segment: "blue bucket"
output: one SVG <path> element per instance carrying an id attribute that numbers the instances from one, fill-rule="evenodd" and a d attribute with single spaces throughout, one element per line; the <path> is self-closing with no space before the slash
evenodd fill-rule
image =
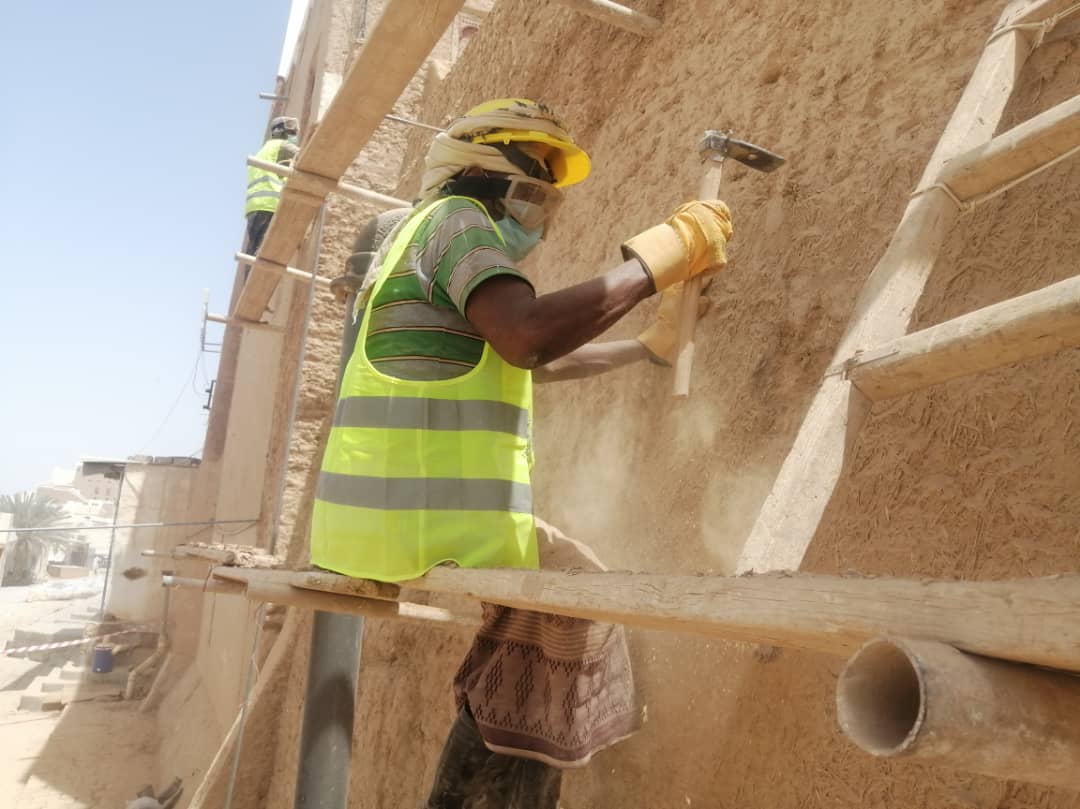
<path id="1" fill-rule="evenodd" d="M 99 645 L 94 647 L 92 663 L 92 671 L 96 673 L 110 673 L 113 669 L 113 647 L 106 645 Z"/>

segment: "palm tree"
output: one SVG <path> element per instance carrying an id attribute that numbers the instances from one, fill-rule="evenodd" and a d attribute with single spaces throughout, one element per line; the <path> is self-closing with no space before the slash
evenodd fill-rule
<path id="1" fill-rule="evenodd" d="M 16 540 L 7 543 L 4 554 L 7 558 L 3 567 L 3 579 L 0 586 L 24 585 L 31 584 L 44 577 L 44 572 L 50 546 L 71 541 L 70 531 L 58 530 L 48 532 L 16 533 Z M 67 516 L 63 510 L 61 503 L 49 497 L 40 497 L 32 492 L 22 492 L 12 495 L 0 495 L 0 512 L 12 513 L 12 529 L 46 528 L 64 520 Z"/>

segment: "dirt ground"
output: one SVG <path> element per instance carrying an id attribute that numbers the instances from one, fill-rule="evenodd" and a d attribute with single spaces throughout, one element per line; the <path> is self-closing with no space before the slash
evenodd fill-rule
<path id="1" fill-rule="evenodd" d="M 73 702 L 60 712 L 17 711 L 20 695 L 63 661 L 38 662 L 24 658 L 0 656 L 0 809 L 119 809 L 135 796 L 137 790 L 153 780 L 157 747 L 153 717 L 137 714 L 138 703 L 106 701 Z M 10 639 L 15 628 L 32 626 L 40 622 L 64 620 L 97 607 L 101 597 L 64 600 L 29 600 L 28 593 L 40 588 L 0 588 L 0 647 Z"/>
<path id="2" fill-rule="evenodd" d="M 0 807 L 7 809 L 118 809 L 134 798 L 137 791 L 152 780 L 156 762 L 156 743 L 152 718 L 137 713 L 138 703 L 92 701 L 71 704 L 61 713 L 45 715 L 25 712 L 0 714 L 0 747 L 5 753 L 0 769 Z"/>
<path id="3" fill-rule="evenodd" d="M 792 3 L 788 0 L 635 0 L 632 6 L 663 18 L 662 31 L 645 41 L 553 5 L 500 0 L 449 77 L 415 114 L 436 123 L 489 96 L 540 97 L 559 111 L 595 162 L 590 180 L 570 190 L 546 241 L 525 264 L 541 292 L 582 281 L 618 262 L 618 245 L 694 194 L 700 170 L 694 145 L 705 128 L 729 129 L 789 157 L 788 166 L 770 176 L 729 168 L 723 192 L 736 219 L 729 268 L 711 290 L 715 310 L 700 327 L 691 400 L 672 405 L 669 371 L 642 365 L 596 380 L 560 384 L 537 392 L 538 513 L 594 547 L 611 568 L 678 573 L 728 573 L 781 463 L 849 316 L 856 293 L 885 247 L 1004 3 L 981 0 Z M 979 579 L 1078 571 L 1080 353 L 1073 351 L 907 396 L 875 407 L 803 566 L 811 571 Z M 841 659 L 788 651 L 760 660 L 750 647 L 653 632 L 632 633 L 636 672 L 650 719 L 643 732 L 566 777 L 564 809 L 680 809 L 695 806 L 729 809 L 1063 809 L 1080 806 L 1078 795 L 915 764 L 872 760 L 839 736 L 832 699 Z M 357 809 L 418 806 L 451 719 L 450 680 L 469 639 L 464 633 L 368 621 L 364 645 L 351 805 Z M 913 317 L 912 328 L 924 327 L 1075 274 L 1079 246 L 1080 162 L 1073 159 L 960 219 Z M 246 776 L 261 781 L 259 807 L 290 807 L 309 628 L 302 624 L 272 712 L 276 754 Z M 1045 44 L 1028 62 L 1001 127 L 1005 129 L 1075 94 L 1080 82 L 1079 37 Z M 334 384 L 311 378 L 300 401 L 306 454 L 315 458 Z M 299 560 L 312 477 L 303 453 L 294 457 L 287 499 L 300 515 L 288 555 Z M 399 196 L 413 195 L 427 135 L 413 132 Z M 327 310 L 308 350 L 333 351 L 341 312 Z M 651 319 L 655 304 L 646 303 L 611 330 L 611 338 L 634 336 Z M 345 256 L 352 232 L 340 221 L 323 234 L 327 255 Z"/>

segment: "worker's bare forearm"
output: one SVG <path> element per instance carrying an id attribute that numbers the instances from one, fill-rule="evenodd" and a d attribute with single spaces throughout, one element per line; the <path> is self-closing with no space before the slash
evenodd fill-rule
<path id="1" fill-rule="evenodd" d="M 599 336 L 637 304 L 655 292 L 652 278 L 636 259 L 624 263 L 605 274 L 578 285 L 537 297 L 530 286 L 517 278 L 506 276 L 496 277 L 482 284 L 469 299 L 467 317 L 499 354 L 511 364 L 524 368 L 536 368 L 572 352 Z"/>
<path id="2" fill-rule="evenodd" d="M 533 370 L 533 379 L 536 384 L 585 378 L 599 375 L 648 358 L 650 354 L 638 340 L 620 340 L 600 343 L 589 343 L 566 355 Z"/>

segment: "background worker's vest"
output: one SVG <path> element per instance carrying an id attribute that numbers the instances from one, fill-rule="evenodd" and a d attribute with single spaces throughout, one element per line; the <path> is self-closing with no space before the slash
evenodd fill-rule
<path id="1" fill-rule="evenodd" d="M 367 358 L 366 343 L 372 306 L 366 308 L 355 348 L 343 376 L 336 412 L 320 474 L 311 528 L 311 561 L 316 565 L 356 577 L 395 582 L 419 576 L 440 563 L 452 561 L 463 567 L 538 568 L 538 561 L 530 479 L 531 373 L 508 364 L 486 343 L 479 365 L 457 378 L 435 381 L 400 380 L 380 373 Z M 380 268 L 369 299 L 373 301 L 390 272 L 400 264 L 419 224 L 439 201 L 414 213 L 402 227 Z"/>
<path id="2" fill-rule="evenodd" d="M 247 192 L 245 210 L 245 216 L 257 211 L 273 212 L 277 210 L 281 192 L 285 182 L 284 178 L 267 170 L 249 166 Z M 262 146 L 255 156 L 263 161 L 277 162 L 281 146 L 287 142 L 282 139 L 271 139 Z"/>

